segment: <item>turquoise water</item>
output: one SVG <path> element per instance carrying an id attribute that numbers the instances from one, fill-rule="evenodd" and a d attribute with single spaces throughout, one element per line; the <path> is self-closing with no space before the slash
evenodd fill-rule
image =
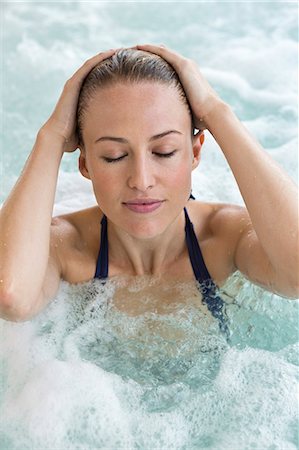
<path id="1" fill-rule="evenodd" d="M 73 286 L 63 282 L 57 297 L 44 312 L 29 322 L 18 324 L 1 321 L 1 334 L 4 338 L 0 347 L 2 390 L 1 396 L 0 449 L 60 450 L 73 449 L 215 449 L 298 449 L 297 430 L 297 398 L 298 350 L 297 328 L 298 304 L 264 292 L 236 274 L 231 277 L 223 288 L 222 296 L 225 301 L 230 333 L 229 340 L 219 332 L 218 323 L 205 312 L 191 304 L 178 304 L 172 310 L 162 315 L 150 312 L 134 317 L 128 316 L 114 307 L 112 299 L 113 293 L 121 280 L 112 280 L 104 286 L 99 281 Z M 189 283 L 177 284 L 177 291 L 188 292 Z M 143 285 L 140 279 L 131 290 L 136 292 Z M 146 303 L 149 299 L 140 295 L 140 302 Z M 165 293 L 169 287 L 165 284 Z"/>
<path id="2" fill-rule="evenodd" d="M 105 286 L 92 282 L 76 286 L 63 282 L 56 298 L 38 317 L 25 323 L 17 324 L 1 321 L 0 366 L 1 385 L 0 402 L 0 449 L 61 450 L 124 449 L 211 449 L 215 450 L 248 449 L 299 449 L 297 433 L 298 423 L 297 387 L 298 369 L 298 303 L 267 292 L 251 284 L 237 272 L 226 283 L 221 294 L 225 301 L 230 333 L 229 341 L 219 331 L 218 324 L 205 312 L 191 305 L 177 305 L 177 309 L 164 315 L 149 313 L 130 318 L 113 307 L 113 293 L 120 280 L 112 280 Z M 291 2 L 1 2 L 2 53 L 1 190 L 1 202 L 6 197 L 18 176 L 33 145 L 37 131 L 50 115 L 65 82 L 85 59 L 104 49 L 144 42 L 163 43 L 196 60 L 212 85 L 234 109 L 242 121 L 295 181 L 298 173 L 297 88 L 297 4 Z M 222 153 L 208 132 L 201 162 L 193 177 L 193 191 L 196 197 L 208 201 L 244 203 Z M 90 183 L 77 172 L 77 153 L 63 157 L 53 214 L 58 214 L 95 205 Z M 177 283 L 178 292 L 188 292 L 190 285 Z"/>

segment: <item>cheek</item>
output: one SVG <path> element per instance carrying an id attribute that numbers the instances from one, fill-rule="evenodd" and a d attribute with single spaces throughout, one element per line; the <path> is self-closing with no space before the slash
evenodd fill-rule
<path id="1" fill-rule="evenodd" d="M 183 163 L 177 167 L 175 171 L 173 171 L 173 179 L 172 181 L 176 183 L 180 181 L 188 179 L 191 175 L 191 173 L 189 165 L 184 162 L 185 163 Z M 179 182 L 178 184 L 180 184 Z"/>
<path id="2" fill-rule="evenodd" d="M 103 167 L 97 167 L 92 173 L 91 179 L 95 196 L 97 200 L 98 205 L 105 208 L 105 204 L 111 204 L 111 202 L 119 184 L 120 177 L 117 171 L 111 170 L 103 170 Z"/>
<path id="3" fill-rule="evenodd" d="M 190 184 L 191 179 L 192 167 L 192 163 L 191 159 L 187 156 L 182 158 L 171 168 L 164 173 L 164 178 L 168 180 L 174 187 L 177 190 Z"/>
<path id="4" fill-rule="evenodd" d="M 116 177 L 115 176 L 113 169 L 112 171 L 100 170 L 98 174 L 97 175 L 95 182 L 97 185 L 101 186 L 102 189 L 108 189 L 109 185 L 113 183 L 114 185 Z"/>

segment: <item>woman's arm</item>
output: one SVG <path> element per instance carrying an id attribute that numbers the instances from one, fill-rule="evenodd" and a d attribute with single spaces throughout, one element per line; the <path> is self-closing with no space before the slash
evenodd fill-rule
<path id="1" fill-rule="evenodd" d="M 0 217 L 0 316 L 10 320 L 20 320 L 31 315 L 31 312 L 36 310 L 38 304 L 43 304 L 49 291 L 49 279 L 52 285 L 58 286 L 62 268 L 55 250 L 56 241 L 55 226 L 51 227 L 51 221 L 59 168 L 62 156 L 65 151 L 72 152 L 78 147 L 78 140 L 76 132 L 76 115 L 78 98 L 82 83 L 86 76 L 94 66 L 106 58 L 111 57 L 116 50 L 110 50 L 101 53 L 86 61 L 66 83 L 60 98 L 51 116 L 38 133 L 34 147 L 19 179 L 11 193 L 1 208 Z M 50 288 L 51 295 L 55 296 L 55 288 Z"/>
<path id="2" fill-rule="evenodd" d="M 50 243 L 50 227 L 59 167 L 63 152 L 64 141 L 39 131 L 34 147 L 19 179 L 0 212 L 0 316 L 11 320 L 26 317 L 34 301 L 38 298 L 43 284 L 48 262 Z"/>
<path id="3" fill-rule="evenodd" d="M 137 48 L 158 54 L 170 63 L 177 72 L 186 93 L 192 110 L 194 125 L 200 130 L 208 129 L 216 140 L 223 152 L 232 170 L 247 208 L 239 208 L 239 214 L 235 210 L 232 214 L 231 228 L 238 237 L 235 241 L 232 257 L 236 268 L 240 270 L 254 282 L 258 281 L 269 290 L 291 297 L 299 297 L 298 262 L 298 189 L 292 180 L 262 148 L 258 142 L 252 137 L 233 112 L 229 105 L 222 101 L 203 76 L 194 61 L 185 58 L 163 46 L 138 45 Z"/>
<path id="4" fill-rule="evenodd" d="M 220 102 L 204 118 L 205 124 L 221 148 L 232 170 L 247 208 L 251 220 L 246 220 L 246 214 L 240 210 L 240 214 L 234 217 L 235 224 L 239 226 L 239 238 L 236 244 L 234 255 L 235 266 L 253 281 L 264 282 L 265 287 L 290 297 L 299 297 L 298 284 L 298 190 L 294 182 L 264 150 L 256 140 L 252 137 L 227 104 Z"/>

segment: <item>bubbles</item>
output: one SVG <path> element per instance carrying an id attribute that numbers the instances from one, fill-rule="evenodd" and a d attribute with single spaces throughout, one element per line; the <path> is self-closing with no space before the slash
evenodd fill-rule
<path id="1" fill-rule="evenodd" d="M 128 422 L 125 410 L 121 405 L 114 391 L 113 385 L 115 378 L 95 366 L 85 363 L 70 363 L 54 360 L 49 360 L 32 371 L 30 378 L 26 380 L 18 395 L 12 396 L 7 395 L 1 410 L 2 416 L 0 432 L 0 436 L 9 436 L 14 448 L 24 448 L 22 443 L 27 443 L 29 448 L 51 450 L 55 448 L 71 449 L 78 444 L 89 448 L 106 446 L 114 449 L 121 444 L 130 447 L 132 440 L 128 431 Z"/>
<path id="2" fill-rule="evenodd" d="M 295 344 L 298 340 L 298 333 L 297 329 L 298 325 L 299 303 L 293 300 L 288 300 L 272 293 L 266 291 L 250 282 L 241 276 L 240 272 L 235 272 L 235 274 L 229 278 L 221 290 L 221 296 L 226 304 L 226 313 L 228 317 L 230 330 L 230 343 L 241 349 L 249 345 L 255 348 L 266 349 L 272 351 L 278 351 L 286 346 Z"/>
<path id="3" fill-rule="evenodd" d="M 122 449 L 178 449 L 249 450 L 262 448 L 292 450 L 298 448 L 296 391 L 298 356 L 298 303 L 278 297 L 252 285 L 236 273 L 221 290 L 221 297 L 225 302 L 231 335 L 229 344 L 219 331 L 218 324 L 205 308 L 196 307 L 198 300 L 188 282 L 173 286 L 176 301 L 187 295 L 191 304 L 165 307 L 164 314 L 157 314 L 158 304 L 138 315 L 128 315 L 111 301 L 117 287 L 121 287 L 124 280 L 71 286 L 63 282 L 56 299 L 39 315 L 31 321 L 16 324 L 0 321 L 0 449 L 49 450 L 93 450 L 97 448 Z M 2 194 L 4 199 L 19 175 L 40 126 L 49 116 L 66 80 L 87 58 L 103 49 L 129 45 L 144 38 L 144 42 L 162 42 L 198 62 L 203 72 L 222 97 L 230 104 L 248 128 L 293 179 L 297 181 L 297 34 L 296 5 L 289 2 L 218 2 L 214 9 L 208 2 L 200 4 L 200 23 L 197 2 L 178 2 L 171 8 L 165 3 L 147 2 L 140 8 L 135 2 L 73 2 L 17 3 L 8 2 L 5 6 L 5 56 L 3 76 L 6 87 L 3 100 L 4 121 L 8 133 L 3 133 L 2 146 L 5 150 Z M 194 195 L 203 200 L 244 204 L 222 151 L 207 131 L 200 167 L 192 173 Z M 90 183 L 79 174 L 77 168 L 77 153 L 63 156 L 53 215 L 74 211 L 94 205 L 95 201 Z M 123 296 L 123 302 L 135 298 L 146 310 L 154 299 L 147 295 L 139 296 L 149 280 L 137 279 Z"/>
<path id="4" fill-rule="evenodd" d="M 238 436 L 240 448 L 248 448 L 252 445 L 263 447 L 268 441 L 278 448 L 286 448 L 282 436 L 286 436 L 290 425 L 296 418 L 297 413 L 296 398 L 296 368 L 292 365 L 282 361 L 269 352 L 249 348 L 242 351 L 231 349 L 224 355 L 219 373 L 215 381 L 215 385 L 219 390 L 220 395 L 226 404 L 226 415 L 222 418 L 220 448 L 229 442 L 237 442 L 237 436 L 242 429 L 244 433 L 244 444 Z M 222 430 L 225 431 L 222 436 Z"/>
<path id="5" fill-rule="evenodd" d="M 297 347 L 291 329 L 295 330 L 296 302 L 287 302 L 258 288 L 250 289 L 246 280 L 237 273 L 227 281 L 220 294 L 228 311 L 232 342 L 228 343 L 219 329 L 217 320 L 197 305 L 194 299 L 188 303 L 178 302 L 174 308 L 157 315 L 149 311 L 133 316 L 119 310 L 113 300 L 117 287 L 129 285 L 127 300 L 137 291 L 142 301 L 142 293 L 146 286 L 145 280 L 141 278 L 130 284 L 123 276 L 103 282 L 98 280 L 75 285 L 63 282 L 56 299 L 34 320 L 19 324 L 0 321 L 3 339 L 0 345 L 2 393 L 0 403 L 0 441 L 13 450 L 21 447 L 34 450 L 60 448 L 90 450 L 94 448 L 208 448 L 216 450 L 236 447 L 244 449 L 263 448 L 271 441 L 273 448 L 296 448 L 296 420 Z M 177 282 L 164 285 L 164 293 L 175 288 L 178 296 L 193 293 L 191 282 Z M 248 335 L 248 323 L 254 326 L 252 333 Z M 153 279 L 152 286 L 159 286 L 158 281 Z M 285 334 L 287 320 L 291 324 Z"/>

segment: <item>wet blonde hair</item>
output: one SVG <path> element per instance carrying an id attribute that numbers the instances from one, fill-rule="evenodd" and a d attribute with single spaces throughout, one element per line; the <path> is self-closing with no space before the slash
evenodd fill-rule
<path id="1" fill-rule="evenodd" d="M 147 81 L 173 86 L 178 92 L 183 104 L 185 104 L 192 119 L 191 109 L 182 85 L 177 74 L 171 65 L 159 56 L 151 53 L 133 49 L 121 49 L 111 57 L 103 61 L 93 68 L 90 73 L 86 76 L 81 88 L 78 101 L 77 114 L 77 130 L 79 141 L 79 145 L 84 147 L 83 134 L 83 126 L 84 116 L 90 100 L 98 89 L 102 87 L 106 87 L 120 82 L 127 83 L 139 83 Z M 192 125 L 191 135 L 193 135 L 194 130 Z"/>

